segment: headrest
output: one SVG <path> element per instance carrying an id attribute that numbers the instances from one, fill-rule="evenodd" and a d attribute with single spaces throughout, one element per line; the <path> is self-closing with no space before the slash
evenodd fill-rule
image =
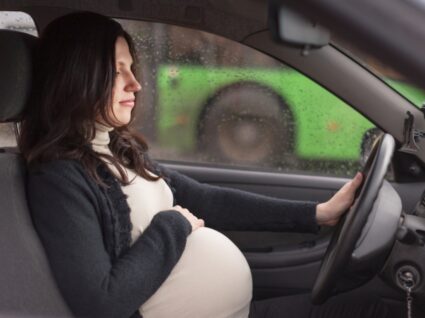
<path id="1" fill-rule="evenodd" d="M 32 66 L 33 50 L 37 38 L 27 34 L 9 30 L 0 30 L 0 118 L 0 122 L 15 121 L 19 120 L 27 102 L 30 93 L 32 77 Z"/>

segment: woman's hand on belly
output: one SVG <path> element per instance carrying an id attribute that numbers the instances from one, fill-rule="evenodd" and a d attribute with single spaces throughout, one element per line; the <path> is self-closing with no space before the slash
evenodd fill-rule
<path id="1" fill-rule="evenodd" d="M 188 220 L 192 227 L 192 232 L 196 230 L 201 227 L 204 227 L 205 225 L 204 220 L 198 218 L 192 214 L 189 210 L 178 205 L 177 205 L 173 207 L 173 210 L 178 211 L 176 212 L 180 213 Z"/>

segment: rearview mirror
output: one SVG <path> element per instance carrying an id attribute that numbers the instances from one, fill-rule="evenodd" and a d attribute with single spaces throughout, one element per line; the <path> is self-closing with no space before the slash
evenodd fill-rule
<path id="1" fill-rule="evenodd" d="M 279 1 L 270 1 L 269 10 L 269 26 L 275 40 L 290 45 L 305 48 L 319 48 L 328 44 L 330 40 L 330 32 L 326 29 L 295 11 L 279 3 Z"/>

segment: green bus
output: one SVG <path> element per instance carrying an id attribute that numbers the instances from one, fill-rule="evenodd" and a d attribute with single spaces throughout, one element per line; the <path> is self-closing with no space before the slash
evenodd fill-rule
<path id="1" fill-rule="evenodd" d="M 251 164 L 264 162 L 268 164 L 279 163 L 289 164 L 294 160 L 343 161 L 358 161 L 362 145 L 368 132 L 374 131 L 374 125 L 338 98 L 316 83 L 300 73 L 290 68 L 260 68 L 210 67 L 190 65 L 163 65 L 158 68 L 157 83 L 157 139 L 162 146 L 176 148 L 181 152 L 199 152 L 208 157 L 208 162 L 215 159 L 226 162 L 235 162 Z M 424 92 L 400 81 L 388 80 L 389 84 L 398 90 L 419 107 L 425 99 Z"/>

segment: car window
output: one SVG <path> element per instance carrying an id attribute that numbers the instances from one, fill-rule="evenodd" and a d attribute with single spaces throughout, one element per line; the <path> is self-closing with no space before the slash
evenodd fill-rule
<path id="1" fill-rule="evenodd" d="M 31 16 L 26 13 L 17 11 L 0 11 L 0 29 L 5 29 L 18 31 L 36 36 L 38 33 L 34 22 Z"/>
<path id="2" fill-rule="evenodd" d="M 18 31 L 26 33 L 33 35 L 37 35 L 37 31 L 33 19 L 27 14 L 23 12 L 11 11 L 0 11 L 0 29 L 5 29 Z M 16 146 L 16 140 L 12 123 L 0 123 L 0 147 L 12 147 Z"/>
<path id="3" fill-rule="evenodd" d="M 229 166 L 306 174 L 349 176 L 359 169 L 362 158 L 379 132 L 373 124 L 334 95 L 299 72 L 264 54 L 238 43 L 205 32 L 164 24 L 125 20 L 119 20 L 134 38 L 139 60 L 137 68 L 142 86 L 134 127 L 144 133 L 150 145 L 151 156 L 156 159 L 219 166 Z"/>
<path id="4" fill-rule="evenodd" d="M 382 80 L 417 107 L 421 107 L 425 105 L 425 90 L 412 83 L 411 81 L 394 69 L 382 63 L 382 62 L 363 51 L 358 49 L 346 41 L 339 39 L 333 39 L 333 45 L 350 57 L 358 62 L 382 79 Z"/>

